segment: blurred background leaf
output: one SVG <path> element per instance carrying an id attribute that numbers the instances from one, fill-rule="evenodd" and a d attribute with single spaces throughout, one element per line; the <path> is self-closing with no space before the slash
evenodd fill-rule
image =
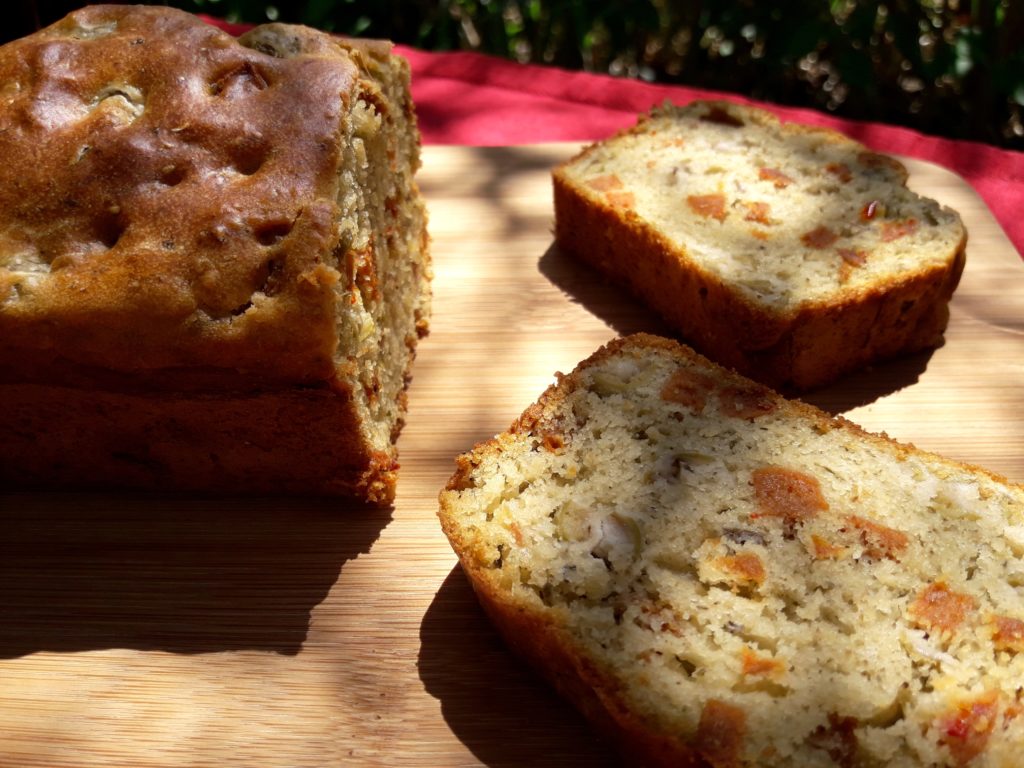
<path id="1" fill-rule="evenodd" d="M 271 20 L 306 24 L 342 34 L 379 37 L 428 50 L 473 50 L 514 60 L 733 92 L 780 104 L 809 106 L 852 118 L 906 125 L 928 133 L 1024 150 L 1024 0 L 789 0 L 779 4 L 754 0 L 432 0 L 308 0 L 292 3 L 257 0 L 173 0 L 165 4 L 234 21 L 259 23 Z M 9 40 L 55 20 L 77 5 L 39 0 L 18 6 L 13 25 L 0 34 Z"/>

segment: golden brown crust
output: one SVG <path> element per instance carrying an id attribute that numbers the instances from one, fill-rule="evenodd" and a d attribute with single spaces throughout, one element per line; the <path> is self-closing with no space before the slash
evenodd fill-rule
<path id="1" fill-rule="evenodd" d="M 184 12 L 160 7 L 94 5 L 0 49 L 0 271 L 0 441 L 0 479 L 20 485 L 66 485 L 354 495 L 380 504 L 393 500 L 397 467 L 394 444 L 405 413 L 404 383 L 429 311 L 429 261 L 424 208 L 412 176 L 419 165 L 419 140 L 408 84 L 408 65 L 383 41 L 346 41 L 309 28 L 276 24 L 257 27 L 238 40 Z"/>
<path id="2" fill-rule="evenodd" d="M 29 355 L 42 361 L 55 357 L 123 371 L 194 366 L 241 370 L 293 380 L 319 380 L 331 374 L 336 340 L 333 301 L 338 278 L 336 208 L 343 103 L 357 86 L 358 70 L 338 46 L 324 43 L 317 55 L 281 59 L 250 48 L 188 14 L 161 8 L 99 6 L 83 9 L 43 31 L 0 48 L 0 81 L 5 83 L 0 152 L 7 159 L 0 169 L 0 243 L 10 271 L 0 270 L 0 335 L 5 355 Z"/>
<path id="3" fill-rule="evenodd" d="M 52 386 L 11 384 L 0 386 L 0 398 L 5 408 L 0 445 L 0 483 L 21 488 L 126 488 L 254 494 L 348 495 L 383 504 L 393 501 L 397 466 L 392 456 L 371 452 L 362 440 L 348 394 L 328 387 L 270 391 L 197 395 L 172 392 L 137 394 Z"/>

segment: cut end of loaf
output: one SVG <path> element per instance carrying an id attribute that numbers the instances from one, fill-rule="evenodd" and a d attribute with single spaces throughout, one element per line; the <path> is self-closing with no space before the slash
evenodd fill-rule
<path id="1" fill-rule="evenodd" d="M 627 755 L 647 754 L 645 744 L 678 744 L 667 759 L 719 766 L 1010 765 L 1024 742 L 1024 565 L 1024 488 L 869 434 L 724 371 L 682 347 L 651 337 L 633 337 L 602 350 L 550 390 L 509 432 L 467 454 L 441 499 L 441 521 L 482 601 L 510 641 L 543 669 L 550 658 L 564 661 L 546 673 L 603 728 L 615 723 Z"/>
<path id="2" fill-rule="evenodd" d="M 355 91 L 346 102 L 347 113 L 339 143 L 343 152 L 337 175 L 337 199 L 339 242 L 334 254 L 340 278 L 334 285 L 338 341 L 334 357 L 338 378 L 348 387 L 372 452 L 389 456 L 389 461 L 374 460 L 365 483 L 370 499 L 391 501 L 394 490 L 394 441 L 402 427 L 405 411 L 405 388 L 418 339 L 426 334 L 429 323 L 431 270 L 425 208 L 414 178 L 420 162 L 419 136 L 409 89 L 407 62 L 390 54 L 390 44 L 344 41 L 311 34 L 302 27 L 271 23 L 254 29 L 239 39 L 242 44 L 278 57 L 309 55 L 343 55 L 354 63 L 362 76 Z"/>

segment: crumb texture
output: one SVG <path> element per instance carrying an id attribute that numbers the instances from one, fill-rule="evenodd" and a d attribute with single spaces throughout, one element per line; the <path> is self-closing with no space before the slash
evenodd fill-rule
<path id="1" fill-rule="evenodd" d="M 441 521 L 485 606 L 527 657 L 543 667 L 552 646 L 565 649 L 596 671 L 587 684 L 602 689 L 581 706 L 593 716 L 593 698 L 606 702 L 600 722 L 630 718 L 648 725 L 624 741 L 625 754 L 645 754 L 643 743 L 678 743 L 669 759 L 711 766 L 1018 766 L 1024 727 L 1024 487 L 872 435 L 720 369 L 684 348 L 653 337 L 633 337 L 602 350 L 552 389 L 511 430 L 460 459 L 460 469 L 441 498 Z M 548 669 L 556 682 L 566 672 Z"/>

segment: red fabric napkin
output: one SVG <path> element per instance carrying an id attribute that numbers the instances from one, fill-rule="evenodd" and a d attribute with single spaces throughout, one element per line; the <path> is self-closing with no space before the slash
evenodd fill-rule
<path id="1" fill-rule="evenodd" d="M 973 142 L 951 140 L 927 135 L 901 127 L 842 119 L 812 110 L 785 107 L 753 101 L 734 95 L 681 86 L 658 85 L 607 76 L 532 65 L 521 65 L 493 57 L 467 52 L 433 53 L 397 45 L 398 52 L 409 60 L 412 71 L 412 91 L 424 143 L 489 146 L 561 141 L 596 141 L 634 123 L 638 114 L 666 100 L 681 104 L 697 98 L 723 98 L 765 107 L 783 119 L 830 127 L 853 137 L 876 151 L 909 156 L 936 163 L 960 175 L 977 191 L 1001 225 L 1019 254 L 1024 251 L 1024 154 Z M 212 19 L 208 20 L 236 35 L 248 27 Z"/>
<path id="2" fill-rule="evenodd" d="M 955 172 L 971 184 L 996 217 L 1020 255 L 1024 250 L 1024 154 L 974 142 L 957 141 L 926 135 L 907 128 L 842 119 L 808 109 L 790 108 L 757 102 L 734 95 L 680 86 L 666 86 L 538 66 L 520 65 L 487 56 L 462 52 L 437 54 L 399 46 L 399 52 L 409 59 L 413 74 L 413 95 L 425 143 L 499 145 L 551 141 L 596 141 L 634 123 L 638 114 L 666 100 L 681 104 L 697 98 L 723 98 L 765 107 L 785 120 L 830 127 L 847 134 L 875 150 L 930 161 Z"/>

